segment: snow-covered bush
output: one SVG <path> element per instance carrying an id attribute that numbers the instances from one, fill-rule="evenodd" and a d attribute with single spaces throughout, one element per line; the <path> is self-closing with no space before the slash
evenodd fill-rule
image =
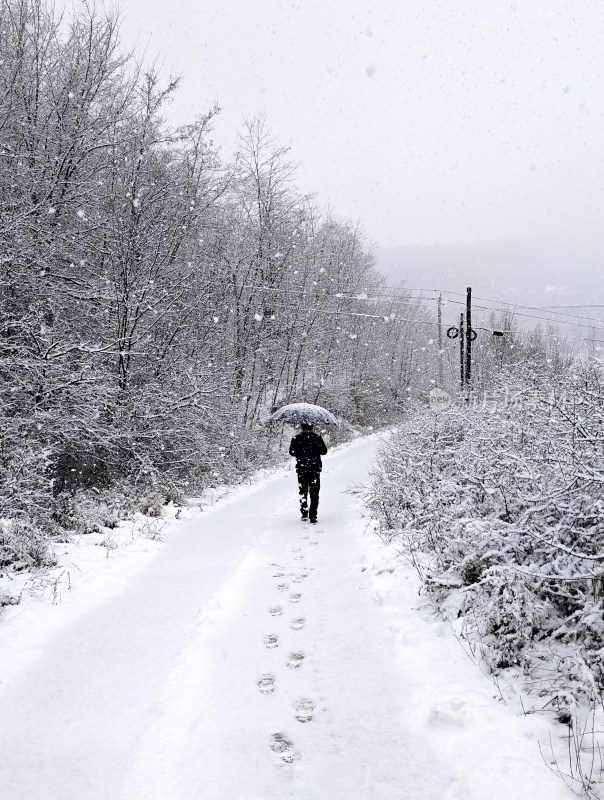
<path id="1" fill-rule="evenodd" d="M 602 661 L 604 642 L 603 601 L 604 557 L 604 370 L 597 364 L 577 371 L 564 390 L 560 382 L 565 376 L 517 370 L 488 397 L 472 397 L 439 414 L 420 409 L 382 449 L 366 499 L 382 534 L 398 541 L 402 555 L 412 561 L 422 577 L 425 589 L 451 618 L 472 647 L 494 670 L 512 666 L 523 669 L 528 684 L 541 694 L 593 697 L 604 688 Z M 542 668 L 545 656 L 551 668 L 547 676 Z"/>
<path id="2" fill-rule="evenodd" d="M 502 566 L 490 567 L 466 592 L 461 612 L 464 618 L 463 633 L 467 639 L 480 648 L 480 654 L 493 669 L 510 667 L 519 665 L 527 642 L 539 637 L 547 624 L 548 612 L 547 605 L 534 590 L 529 578 L 516 574 Z"/>
<path id="3" fill-rule="evenodd" d="M 120 491 L 107 489 L 101 490 L 96 489 L 82 490 L 72 493 L 63 492 L 53 499 L 52 507 L 52 517 L 59 527 L 65 531 L 80 534 L 92 533 L 115 528 L 121 520 L 132 514 L 136 509 L 137 498 L 132 487 L 126 487 L 122 486 Z"/>
<path id="4" fill-rule="evenodd" d="M 48 548 L 48 540 L 42 531 L 28 521 L 14 520 L 0 520 L 0 577 L 9 566 L 13 570 L 20 570 L 44 567 L 53 565 L 55 561 Z"/>

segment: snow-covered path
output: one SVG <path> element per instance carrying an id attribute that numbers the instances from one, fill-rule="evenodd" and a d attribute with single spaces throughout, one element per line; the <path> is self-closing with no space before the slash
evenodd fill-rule
<path id="1" fill-rule="evenodd" d="M 303 800 L 449 800 L 482 796 L 464 789 L 435 739 L 414 722 L 393 636 L 368 575 L 361 568 L 364 522 L 357 501 L 345 490 L 365 478 L 378 440 L 373 437 L 331 454 L 325 459 L 318 526 L 299 521 L 294 473 L 279 475 L 190 520 L 182 521 L 156 558 L 134 576 L 122 592 L 90 610 L 47 641 L 34 663 L 3 687 L 0 694 L 0 795 L 11 800 L 268 800 L 276 797 Z M 562 785 L 543 767 L 542 796 L 529 787 L 516 798 L 567 797 Z"/>

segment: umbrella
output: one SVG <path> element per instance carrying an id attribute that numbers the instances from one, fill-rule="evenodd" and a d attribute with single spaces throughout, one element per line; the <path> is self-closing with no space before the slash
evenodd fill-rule
<path id="1" fill-rule="evenodd" d="M 337 421 L 333 414 L 324 408 L 320 406 L 308 403 L 293 403 L 282 407 L 275 412 L 270 416 L 269 421 L 282 421 L 291 424 L 305 423 L 310 424 L 333 425 L 337 425 Z"/>

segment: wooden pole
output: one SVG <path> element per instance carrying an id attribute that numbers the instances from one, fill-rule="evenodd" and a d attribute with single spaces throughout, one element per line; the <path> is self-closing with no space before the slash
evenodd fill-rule
<path id="1" fill-rule="evenodd" d="M 462 312 L 460 315 L 459 337 L 460 339 L 460 378 L 461 388 L 463 392 L 465 384 L 465 364 L 464 359 L 465 355 L 464 340 L 464 315 Z"/>
<path id="2" fill-rule="evenodd" d="M 472 360 L 472 355 L 471 351 L 472 345 L 471 309 L 471 287 L 467 287 L 467 294 L 466 319 L 466 358 L 465 381 L 466 386 L 470 386 L 471 382 Z"/>
<path id="3" fill-rule="evenodd" d="M 439 294 L 438 303 L 438 345 L 439 349 L 438 358 L 439 388 L 443 388 L 444 379 L 443 378 L 443 352 L 442 329 L 442 294 Z"/>

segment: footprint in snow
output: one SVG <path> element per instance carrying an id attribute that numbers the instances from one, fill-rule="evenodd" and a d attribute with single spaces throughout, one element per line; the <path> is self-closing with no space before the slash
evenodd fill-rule
<path id="1" fill-rule="evenodd" d="M 299 602 L 302 598 L 302 594 L 300 593 L 294 593 L 289 596 L 289 601 L 293 603 L 295 603 Z"/>
<path id="2" fill-rule="evenodd" d="M 312 541 L 311 540 L 310 545 L 318 545 L 318 541 Z"/>
<path id="3" fill-rule="evenodd" d="M 266 647 L 270 649 L 278 647 L 278 634 L 268 634 L 264 639 L 264 643 Z"/>
<path id="4" fill-rule="evenodd" d="M 308 573 L 300 573 L 293 578 L 293 582 L 296 583 L 301 583 L 307 576 L 308 578 Z"/>
<path id="5" fill-rule="evenodd" d="M 298 618 L 291 621 L 291 628 L 294 630 L 298 630 L 302 628 L 305 624 L 306 620 L 305 618 Z"/>
<path id="6" fill-rule="evenodd" d="M 295 754 L 293 748 L 293 744 L 281 733 L 275 733 L 272 737 L 270 747 L 272 751 L 279 755 L 282 760 L 288 763 L 294 762 Z"/>
<path id="7" fill-rule="evenodd" d="M 290 586 L 286 583 L 282 583 L 277 586 L 277 590 L 281 592 L 287 591 L 289 587 Z"/>
<path id="8" fill-rule="evenodd" d="M 287 663 L 287 667 L 292 669 L 300 667 L 305 657 L 304 653 L 300 652 L 294 652 L 290 654 L 289 659 Z"/>
<path id="9" fill-rule="evenodd" d="M 313 717 L 314 705 L 310 699 L 303 699 L 305 698 L 299 700 L 296 706 L 296 712 L 295 716 L 297 721 L 304 723 L 311 721 Z"/>
<path id="10" fill-rule="evenodd" d="M 277 616 L 282 614 L 283 612 L 282 607 L 280 606 L 274 606 L 269 609 L 269 613 L 273 616 Z"/>
<path id="11" fill-rule="evenodd" d="M 285 577 L 285 573 L 282 571 L 278 571 L 273 573 L 273 577 L 276 578 L 281 578 Z"/>
<path id="12" fill-rule="evenodd" d="M 257 683 L 259 691 L 263 694 L 269 694 L 274 692 L 275 688 L 275 676 L 268 674 L 264 674 Z"/>

